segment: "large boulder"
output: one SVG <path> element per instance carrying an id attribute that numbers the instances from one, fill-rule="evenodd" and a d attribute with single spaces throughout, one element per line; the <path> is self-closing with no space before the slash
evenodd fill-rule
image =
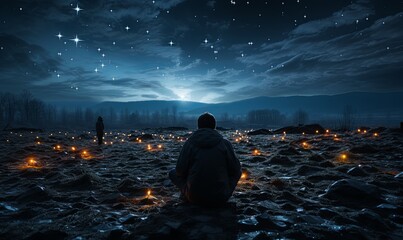
<path id="1" fill-rule="evenodd" d="M 361 208 L 369 206 L 374 206 L 382 202 L 381 195 L 381 191 L 374 185 L 368 184 L 364 182 L 356 180 L 350 179 L 342 179 L 333 183 L 326 188 L 326 193 L 320 196 L 334 201 L 337 204 L 352 207 Z"/>

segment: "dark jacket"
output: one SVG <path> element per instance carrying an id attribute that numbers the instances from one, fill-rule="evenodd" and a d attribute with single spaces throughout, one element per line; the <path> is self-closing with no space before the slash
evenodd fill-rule
<path id="1" fill-rule="evenodd" d="M 96 123 L 96 131 L 98 136 L 102 135 L 101 136 L 104 134 L 104 125 L 102 120 L 98 120 Z"/>
<path id="2" fill-rule="evenodd" d="M 205 128 L 196 130 L 185 143 L 181 151 L 176 167 L 176 175 L 187 183 L 182 191 L 190 202 L 199 204 L 214 205 L 224 203 L 229 199 L 233 192 L 241 175 L 241 168 L 240 163 L 234 152 L 233 148 L 230 142 L 222 137 L 216 130 Z"/>

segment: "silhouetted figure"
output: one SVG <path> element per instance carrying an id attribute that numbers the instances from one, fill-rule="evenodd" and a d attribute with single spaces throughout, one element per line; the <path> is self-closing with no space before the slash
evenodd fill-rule
<path id="1" fill-rule="evenodd" d="M 98 139 L 98 143 L 100 146 L 103 142 L 104 130 L 104 126 L 102 117 L 99 116 L 97 121 L 96 124 L 96 130 Z"/>
<path id="2" fill-rule="evenodd" d="M 215 129 L 216 123 L 214 116 L 209 113 L 204 113 L 198 119 L 198 129 L 191 135 L 182 148 L 180 155 L 175 168 L 168 173 L 171 180 L 181 190 L 181 196 L 191 203 L 202 205 L 213 206 L 222 205 L 229 199 L 233 192 L 241 175 L 241 168 L 240 163 L 234 152 L 232 145 L 228 140 L 223 138 Z"/>

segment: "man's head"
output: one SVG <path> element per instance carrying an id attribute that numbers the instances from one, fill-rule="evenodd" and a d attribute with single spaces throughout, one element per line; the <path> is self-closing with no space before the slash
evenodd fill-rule
<path id="1" fill-rule="evenodd" d="M 215 129 L 216 127 L 216 121 L 213 115 L 207 112 L 199 116 L 198 121 L 198 128 L 206 128 Z"/>

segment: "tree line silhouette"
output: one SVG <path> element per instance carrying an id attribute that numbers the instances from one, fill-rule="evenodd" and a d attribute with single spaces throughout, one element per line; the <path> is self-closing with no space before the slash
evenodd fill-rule
<path id="1" fill-rule="evenodd" d="M 10 92 L 0 93 L 0 126 L 5 129 L 24 126 L 28 127 L 43 128 L 78 128 L 93 129 L 97 116 L 103 116 L 106 127 L 110 129 L 117 128 L 169 127 L 174 126 L 195 127 L 195 122 L 197 116 L 178 111 L 178 107 L 174 106 L 154 111 L 143 110 L 141 111 L 131 111 L 127 109 L 116 111 L 113 107 L 96 109 L 88 107 L 77 107 L 73 108 L 61 107 L 46 103 L 41 100 L 36 98 L 28 91 L 24 90 L 20 94 L 8 93 Z M 275 109 L 254 109 L 243 115 L 231 115 L 226 112 L 216 117 L 219 126 L 225 127 L 242 128 L 274 127 L 288 125 L 303 125 L 308 123 L 309 119 L 309 114 L 301 109 L 297 111 L 289 116 Z M 355 122 L 354 111 L 351 106 L 346 106 L 340 116 L 334 122 L 342 129 L 351 129 Z"/>

